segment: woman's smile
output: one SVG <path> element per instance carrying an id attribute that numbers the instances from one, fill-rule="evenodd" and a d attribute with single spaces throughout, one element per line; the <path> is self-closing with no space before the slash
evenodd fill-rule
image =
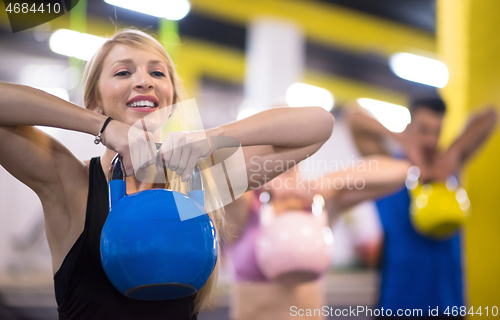
<path id="1" fill-rule="evenodd" d="M 140 112 L 145 112 L 149 113 L 158 110 L 159 106 L 159 101 L 156 97 L 149 95 L 139 95 L 134 97 L 127 102 L 127 107 L 132 110 Z"/>

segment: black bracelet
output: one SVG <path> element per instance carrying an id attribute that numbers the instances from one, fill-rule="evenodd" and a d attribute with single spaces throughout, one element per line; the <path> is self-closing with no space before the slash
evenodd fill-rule
<path id="1" fill-rule="evenodd" d="M 99 134 L 95 138 L 94 142 L 96 145 L 100 143 L 101 141 L 101 136 L 103 132 L 111 120 L 114 118 L 108 117 L 103 125 L 102 129 L 101 129 Z"/>

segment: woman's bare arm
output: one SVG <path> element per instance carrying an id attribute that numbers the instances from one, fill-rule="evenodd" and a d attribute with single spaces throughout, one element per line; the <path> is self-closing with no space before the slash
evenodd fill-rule
<path id="1" fill-rule="evenodd" d="M 0 125 L 4 126 L 33 125 L 50 126 L 97 135 L 106 117 L 85 109 L 40 90 L 27 86 L 0 82 L 0 109 L 2 116 L 0 119 Z"/>
<path id="2" fill-rule="evenodd" d="M 4 166 L 12 175 L 38 193 L 43 193 L 45 189 L 56 183 L 60 183 L 58 171 L 67 173 L 67 164 L 74 163 L 79 163 L 70 152 L 49 135 L 34 127 L 35 125 L 55 127 L 97 135 L 105 122 L 106 117 L 63 100 L 37 89 L 21 85 L 0 82 L 0 165 Z M 127 153 L 128 149 L 127 132 L 130 127 L 117 121 L 111 121 L 102 137 L 103 144 L 125 156 L 123 161 L 131 167 L 130 157 Z"/>
<path id="3" fill-rule="evenodd" d="M 40 199 L 44 210 L 48 242 L 51 250 L 54 272 L 58 268 L 69 249 L 83 229 L 88 188 L 88 168 L 67 149 L 54 138 L 34 126 L 38 125 L 56 127 L 96 135 L 102 127 L 106 117 L 63 100 L 37 89 L 25 86 L 0 82 L 0 164 L 17 179 L 35 191 Z M 111 121 L 102 136 L 103 144 L 123 155 L 131 163 L 130 159 L 127 134 L 130 126 L 117 121 Z"/>
<path id="4" fill-rule="evenodd" d="M 330 137 L 333 129 L 334 121 L 333 115 L 319 107 L 313 107 L 287 108 L 276 108 L 268 110 L 242 120 L 218 127 L 207 131 L 207 136 L 226 136 L 238 139 L 242 146 L 246 164 L 249 190 L 259 188 L 268 181 L 315 153 Z"/>
<path id="5" fill-rule="evenodd" d="M 94 134 L 98 134 L 102 116 L 72 104 L 42 91 L 30 87 L 0 82 L 0 164 L 15 177 L 38 193 L 43 193 L 44 189 L 59 181 L 58 166 L 62 165 L 61 161 L 74 160 L 70 152 L 53 138 L 33 126 L 37 125 L 57 127 Z"/>
<path id="6" fill-rule="evenodd" d="M 35 191 L 42 203 L 49 246 L 52 254 L 53 270 L 57 270 L 65 255 L 83 227 L 88 185 L 88 174 L 87 167 L 81 162 L 66 148 L 55 139 L 33 125 L 41 125 L 71 129 L 94 134 L 99 124 L 99 115 L 79 107 L 34 88 L 0 82 L 0 165 L 20 181 Z"/>
<path id="7" fill-rule="evenodd" d="M 384 156 L 373 156 L 359 160 L 362 161 L 348 170 L 335 172 L 322 178 L 321 185 L 325 186 L 319 193 L 326 199 L 332 199 L 334 204 L 335 210 L 334 215 L 350 207 L 367 200 L 372 200 L 393 192 L 404 185 L 410 163 L 405 160 L 399 160 Z"/>
<path id="8" fill-rule="evenodd" d="M 226 214 L 225 216 L 226 222 L 223 239 L 225 243 L 230 245 L 237 240 L 244 229 L 248 221 L 249 216 L 252 209 L 253 199 L 255 196 L 252 191 L 247 192 L 233 202 L 225 206 L 224 210 Z"/>

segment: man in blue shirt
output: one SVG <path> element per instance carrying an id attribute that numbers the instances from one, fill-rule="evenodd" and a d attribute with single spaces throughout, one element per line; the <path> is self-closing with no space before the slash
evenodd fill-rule
<path id="1" fill-rule="evenodd" d="M 466 309 L 463 296 L 463 285 L 461 241 L 462 237 L 459 233 L 447 240 L 432 240 L 417 233 L 412 227 L 409 216 L 411 200 L 408 191 L 406 187 L 375 202 L 379 212 L 384 235 L 379 244 L 381 280 L 380 295 L 377 310 L 384 310 L 377 319 L 413 318 L 426 319 L 453 318 L 453 309 L 459 311 Z M 356 145 L 364 156 L 378 153 L 391 154 L 396 157 L 405 157 L 421 169 L 420 181 L 445 181 L 452 175 L 459 179 L 458 174 L 465 163 L 493 131 L 497 120 L 497 114 L 494 109 L 488 109 L 472 117 L 462 134 L 443 152 L 437 148 L 446 107 L 442 99 L 432 98 L 425 98 L 414 101 L 410 106 L 411 122 L 402 133 L 392 133 L 372 117 L 359 111 L 350 112 L 349 122 Z M 399 145 L 399 150 L 387 150 L 392 141 Z"/>

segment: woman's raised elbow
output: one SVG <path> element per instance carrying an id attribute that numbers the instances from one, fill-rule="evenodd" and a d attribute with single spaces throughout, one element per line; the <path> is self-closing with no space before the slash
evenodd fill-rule
<path id="1" fill-rule="evenodd" d="M 318 137 L 323 144 L 331 137 L 333 131 L 335 120 L 333 114 L 320 107 L 311 107 L 314 108 L 315 115 L 314 128 L 319 131 Z"/>

